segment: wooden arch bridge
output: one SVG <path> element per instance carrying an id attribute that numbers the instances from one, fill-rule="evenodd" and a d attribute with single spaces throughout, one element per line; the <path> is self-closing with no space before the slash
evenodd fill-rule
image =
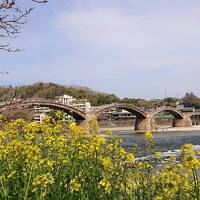
<path id="1" fill-rule="evenodd" d="M 192 116 L 197 115 L 190 113 L 190 115 L 189 115 L 177 110 L 173 107 L 169 107 L 165 106 L 157 108 L 150 112 L 146 112 L 139 108 L 132 105 L 126 104 L 111 104 L 107 105 L 99 106 L 93 109 L 88 112 L 84 112 L 71 106 L 70 106 L 53 101 L 41 99 L 31 99 L 26 101 L 16 102 L 0 108 L 0 114 L 4 114 L 7 111 L 17 111 L 29 108 L 40 107 L 48 107 L 52 109 L 61 110 L 68 114 L 73 116 L 78 122 L 86 122 L 93 118 L 97 119 L 100 114 L 113 108 L 117 108 L 125 110 L 131 113 L 136 116 L 135 129 L 136 130 L 155 130 L 156 128 L 155 115 L 159 113 L 164 111 L 168 112 L 172 115 L 174 116 L 173 125 L 173 127 L 188 127 L 192 126 Z M 200 112 L 199 115 L 200 117 Z"/>

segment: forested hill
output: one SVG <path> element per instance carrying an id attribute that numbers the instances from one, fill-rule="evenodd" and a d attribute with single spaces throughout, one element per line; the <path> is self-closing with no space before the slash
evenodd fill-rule
<path id="1" fill-rule="evenodd" d="M 64 95 L 65 94 L 70 95 L 78 99 L 85 99 L 89 100 L 92 104 L 94 106 L 106 104 L 110 104 L 114 102 L 121 103 L 132 104 L 136 106 L 141 107 L 150 108 L 164 105 L 171 106 L 176 106 L 176 101 L 181 101 L 186 107 L 190 106 L 194 106 L 196 108 L 200 108 L 200 99 L 191 92 L 186 94 L 184 98 L 180 99 L 170 97 L 165 99 L 158 99 L 150 100 L 130 98 L 125 98 L 121 99 L 114 94 L 110 94 L 94 91 L 86 87 L 74 86 L 66 86 L 53 83 L 36 83 L 32 85 L 19 86 L 17 88 L 9 86 L 7 87 L 0 86 L 0 102 L 10 100 L 14 98 L 19 99 L 38 98 L 53 99 L 58 96 Z"/>
<path id="2" fill-rule="evenodd" d="M 108 104 L 110 103 L 119 101 L 119 98 L 117 97 L 113 94 L 108 94 L 94 91 L 88 88 L 84 87 L 70 86 L 66 86 L 53 83 L 36 83 L 32 85 L 22 86 L 17 87 L 17 89 L 14 87 L 8 86 L 10 87 L 0 87 L 0 102 L 12 99 L 14 97 L 17 99 L 38 98 L 54 99 L 57 96 L 63 95 L 65 94 L 70 95 L 76 98 L 77 99 L 88 99 L 95 107 L 95 105 Z"/>

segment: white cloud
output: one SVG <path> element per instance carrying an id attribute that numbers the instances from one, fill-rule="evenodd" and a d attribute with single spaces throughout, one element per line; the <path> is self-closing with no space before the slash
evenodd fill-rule
<path id="1" fill-rule="evenodd" d="M 161 12 L 157 11 L 144 14 L 134 14 L 121 12 L 120 8 L 105 8 L 84 9 L 80 9 L 68 10 L 60 15 L 56 23 L 59 28 L 67 37 L 91 44 L 105 47 L 112 47 L 133 49 L 156 48 L 170 48 L 171 46 L 178 47 L 182 47 L 195 44 L 200 38 L 200 28 L 199 24 L 200 10 L 189 9 L 188 12 L 184 11 L 173 12 L 168 15 L 167 13 L 162 14 Z"/>
<path id="2" fill-rule="evenodd" d="M 119 7 L 110 7 L 105 5 L 98 7 L 98 6 L 87 9 L 87 4 L 83 7 L 79 6 L 75 8 L 66 10 L 58 17 L 54 23 L 60 32 L 69 40 L 89 46 L 93 48 L 109 50 L 118 49 L 122 52 L 121 57 L 122 63 L 124 63 L 126 67 L 146 67 L 157 68 L 164 67 L 168 65 L 181 66 L 185 62 L 191 62 L 198 61 L 199 64 L 198 56 L 188 52 L 188 49 L 199 48 L 200 46 L 200 28 L 199 23 L 200 11 L 200 7 L 195 7 L 195 4 L 185 5 L 181 7 L 179 3 L 176 9 L 173 4 L 169 5 L 165 13 L 165 8 L 161 8 L 160 11 L 155 9 L 149 11 L 144 11 L 135 13 L 128 11 L 126 12 L 118 6 Z"/>

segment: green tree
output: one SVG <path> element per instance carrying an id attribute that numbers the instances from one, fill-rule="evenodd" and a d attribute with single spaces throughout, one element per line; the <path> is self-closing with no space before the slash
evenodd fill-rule
<path id="1" fill-rule="evenodd" d="M 191 107 L 200 108 L 200 99 L 192 92 L 188 93 L 186 93 L 186 94 L 182 100 L 183 103 L 185 107 Z"/>
<path id="2" fill-rule="evenodd" d="M 165 98 L 164 101 L 165 105 L 168 106 L 176 106 L 176 104 L 178 100 L 177 98 L 169 97 L 167 98 Z"/>
<path id="3" fill-rule="evenodd" d="M 115 103 L 119 101 L 119 98 L 117 97 L 113 94 L 109 95 L 102 95 L 98 98 L 97 103 L 98 105 L 109 104 Z"/>

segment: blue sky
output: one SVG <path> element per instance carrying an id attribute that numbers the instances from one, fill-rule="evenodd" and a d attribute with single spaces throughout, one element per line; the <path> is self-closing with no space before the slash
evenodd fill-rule
<path id="1" fill-rule="evenodd" d="M 199 54 L 200 50 L 200 28 L 199 24 L 200 14 L 200 0 L 194 0 L 89 0 L 49 0 L 49 3 L 44 5 L 35 5 L 27 1 L 25 7 L 33 6 L 37 7 L 29 17 L 30 21 L 24 28 L 18 38 L 12 41 L 12 46 L 25 49 L 20 53 L 12 53 L 0 52 L 0 71 L 10 71 L 10 75 L 0 75 L 0 85 L 16 85 L 29 84 L 40 81 L 61 83 L 67 85 L 76 85 L 87 86 L 95 90 L 112 93 L 122 97 L 147 98 L 163 98 L 165 93 L 165 87 L 167 91 L 167 96 L 176 96 L 178 91 L 179 96 L 183 96 L 187 91 L 191 91 L 200 96 L 200 58 Z"/>

